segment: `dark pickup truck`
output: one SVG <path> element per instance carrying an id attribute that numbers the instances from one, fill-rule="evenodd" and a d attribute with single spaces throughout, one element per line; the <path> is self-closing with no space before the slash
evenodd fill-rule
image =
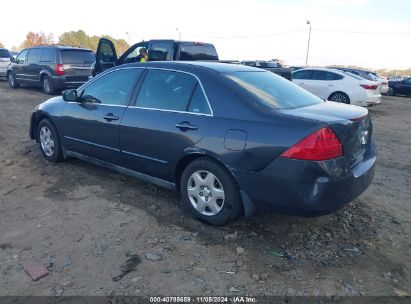
<path id="1" fill-rule="evenodd" d="M 211 44 L 207 43 L 169 40 L 153 40 L 140 42 L 132 46 L 118 58 L 116 52 L 114 45 L 109 39 L 101 38 L 96 52 L 95 75 L 111 67 L 115 66 L 139 61 L 139 51 L 143 48 L 147 49 L 148 53 L 148 61 L 198 61 L 196 60 L 219 61 L 215 47 Z"/>
<path id="2" fill-rule="evenodd" d="M 216 50 L 213 44 L 207 43 L 187 41 L 165 40 L 152 40 L 140 42 L 132 46 L 124 53 L 119 57 L 117 56 L 114 44 L 109 40 L 105 38 L 101 38 L 96 53 L 96 61 L 92 68 L 91 75 L 93 76 L 105 70 L 115 66 L 139 61 L 139 52 L 142 47 L 148 50 L 148 61 L 217 61 L 225 63 L 239 64 L 239 61 L 220 61 Z M 254 66 L 265 69 L 291 80 L 291 69 L 272 65 L 266 66 L 259 65 Z"/>

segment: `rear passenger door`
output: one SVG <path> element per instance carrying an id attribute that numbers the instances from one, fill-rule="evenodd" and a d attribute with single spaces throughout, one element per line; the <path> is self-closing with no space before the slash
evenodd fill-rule
<path id="1" fill-rule="evenodd" d="M 123 157 L 123 166 L 127 168 L 166 180 L 170 178 L 170 166 L 174 160 L 184 154 L 184 150 L 198 142 L 205 134 L 211 122 L 212 116 L 212 111 L 202 86 L 198 79 L 193 75 L 183 72 L 159 69 L 148 69 L 133 106 L 128 107 L 123 117 L 120 128 L 120 144 Z"/>
<path id="2" fill-rule="evenodd" d="M 308 82 L 307 89 L 308 90 L 317 96 L 325 100 L 330 96 L 333 92 L 343 90 L 339 83 L 343 78 L 341 75 L 327 71 L 318 70 L 314 70 L 311 76 L 311 81 Z"/>

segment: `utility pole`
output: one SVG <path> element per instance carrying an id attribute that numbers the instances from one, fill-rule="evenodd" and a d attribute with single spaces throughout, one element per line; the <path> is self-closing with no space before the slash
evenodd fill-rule
<path id="1" fill-rule="evenodd" d="M 308 43 L 307 47 L 306 60 L 305 65 L 308 66 L 308 62 L 309 50 L 310 45 L 311 29 L 311 24 L 310 20 L 307 20 L 307 25 L 309 25 L 309 30 Z"/>
<path id="2" fill-rule="evenodd" d="M 130 47 L 130 33 L 128 31 L 124 33 L 126 33 L 127 36 L 128 34 L 128 43 Z"/>

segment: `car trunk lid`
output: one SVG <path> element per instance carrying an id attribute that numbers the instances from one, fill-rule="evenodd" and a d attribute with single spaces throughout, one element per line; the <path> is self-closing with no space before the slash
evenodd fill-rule
<path id="1" fill-rule="evenodd" d="M 362 161 L 371 141 L 372 125 L 367 109 L 359 107 L 331 102 L 327 102 L 297 109 L 283 110 L 278 111 L 283 114 L 306 118 L 323 122 L 329 125 L 338 137 L 343 145 L 344 154 L 351 168 L 355 166 Z"/>
<path id="2" fill-rule="evenodd" d="M 61 53 L 62 61 L 66 78 L 69 81 L 87 81 L 90 71 L 91 66 L 95 59 L 94 55 L 91 51 L 85 50 L 62 50 Z"/>

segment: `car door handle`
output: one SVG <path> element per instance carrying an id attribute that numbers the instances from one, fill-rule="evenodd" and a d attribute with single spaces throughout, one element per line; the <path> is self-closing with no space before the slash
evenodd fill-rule
<path id="1" fill-rule="evenodd" d="M 180 123 L 178 123 L 174 126 L 182 131 L 193 130 L 197 130 L 198 128 L 199 127 L 195 125 L 191 125 L 190 122 L 184 121 Z"/>
<path id="2" fill-rule="evenodd" d="M 119 117 L 118 116 L 114 116 L 112 113 L 110 113 L 102 117 L 104 118 L 104 119 L 108 121 L 119 120 Z"/>

